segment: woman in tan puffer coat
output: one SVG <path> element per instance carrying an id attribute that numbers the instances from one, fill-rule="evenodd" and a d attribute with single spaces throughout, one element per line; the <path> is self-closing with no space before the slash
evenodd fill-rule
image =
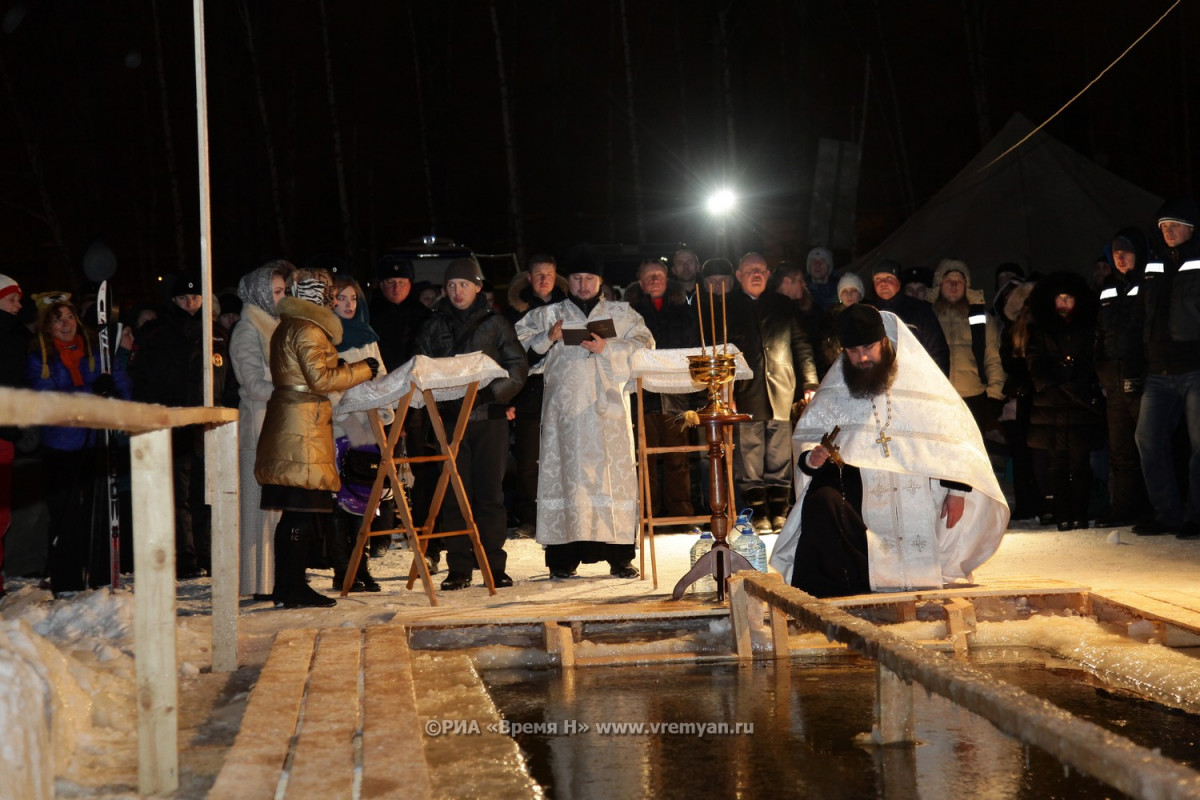
<path id="1" fill-rule="evenodd" d="M 305 581 L 305 561 L 309 545 L 334 507 L 332 493 L 341 488 L 333 437 L 331 404 L 326 394 L 346 390 L 375 376 L 380 365 L 373 357 L 350 364 L 340 363 L 335 347 L 342 339 L 341 321 L 331 309 L 332 281 L 325 270 L 298 269 L 288 279 L 287 295 L 277 305 L 280 321 L 270 341 L 270 369 L 274 390 L 268 403 L 258 446 L 254 475 L 263 488 L 262 508 L 283 511 L 275 532 L 275 575 L 274 600 L 277 607 L 332 606 L 337 601 L 312 590 Z"/>

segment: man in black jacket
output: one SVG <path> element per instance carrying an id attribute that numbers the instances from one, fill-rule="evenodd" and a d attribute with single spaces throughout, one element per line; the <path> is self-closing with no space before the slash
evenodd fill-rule
<path id="1" fill-rule="evenodd" d="M 377 282 L 378 294 L 372 298 L 369 307 L 371 327 L 380 335 L 379 345 L 387 371 L 395 371 L 406 363 L 413 355 L 413 345 L 417 333 L 432 313 L 412 292 L 414 269 L 412 263 L 401 255 L 388 253 L 382 256 L 376 263 L 375 275 Z"/>
<path id="2" fill-rule="evenodd" d="M 884 259 L 874 268 L 873 281 L 874 299 L 870 302 L 881 311 L 890 311 L 900 318 L 923 346 L 945 375 L 950 375 L 950 352 L 944 332 L 932 305 L 928 302 L 916 299 L 902 292 L 901 275 L 901 265 L 893 259 Z"/>
<path id="3" fill-rule="evenodd" d="M 817 303 L 808 288 L 803 270 L 798 263 L 782 261 L 773 270 L 772 281 L 776 292 L 790 300 L 793 311 L 799 317 L 814 354 L 818 380 L 822 379 L 832 364 L 824 355 L 824 350 L 821 345 L 831 334 L 831 322 L 828 312 Z"/>
<path id="4" fill-rule="evenodd" d="M 1134 524 L 1149 506 L 1134 436 L 1140 409 L 1140 394 L 1144 379 L 1144 361 L 1139 357 L 1135 363 L 1126 361 L 1131 339 L 1137 352 L 1142 332 L 1133 328 L 1132 317 L 1146 263 L 1148 247 L 1146 236 L 1140 228 L 1132 227 L 1118 231 L 1111 243 L 1112 271 L 1102 285 L 1099 298 L 1094 355 L 1094 366 L 1105 395 L 1109 458 L 1108 486 L 1110 506 L 1107 518 L 1097 520 L 1096 527 Z"/>
<path id="5" fill-rule="evenodd" d="M 1156 257 L 1147 263 L 1142 288 L 1134 308 L 1133 324 L 1140 332 L 1146 366 L 1146 376 L 1135 438 L 1155 519 L 1133 527 L 1137 534 L 1158 534 L 1175 532 L 1180 539 L 1200 539 L 1200 241 L 1193 237 L 1200 215 L 1193 198 L 1183 197 L 1167 201 L 1158 212 L 1159 239 Z M 1172 443 L 1176 427 L 1185 414 L 1191 447 L 1186 504 L 1180 496 L 1172 459 Z"/>
<path id="6" fill-rule="evenodd" d="M 698 318 L 688 305 L 681 287 L 669 286 L 666 265 L 658 259 L 647 259 L 638 268 L 638 292 L 625 294 L 633 308 L 641 315 L 653 335 L 657 349 L 699 347 Z M 649 463 L 649 479 L 652 508 L 656 516 L 692 516 L 691 485 L 687 453 L 669 453 L 660 455 L 663 475 L 660 483 L 654 460 Z M 678 415 L 688 409 L 688 395 L 661 394 L 645 391 L 643 395 L 646 444 L 651 447 L 678 447 L 690 445 L 688 434 L 677 420 Z"/>
<path id="7" fill-rule="evenodd" d="M 520 538 L 532 538 L 536 535 L 537 495 L 541 416 L 544 391 L 544 378 L 540 375 L 529 375 L 524 385 L 513 400 L 515 415 L 513 422 L 513 455 L 515 463 L 513 511 L 518 521 L 516 535 Z M 530 258 L 527 272 L 514 277 L 508 292 L 509 307 L 505 314 L 514 325 L 530 310 L 566 299 L 566 280 L 557 276 L 557 265 L 554 256 L 549 254 L 537 254 Z M 530 355 L 530 367 L 538 361 Z"/>
<path id="8" fill-rule="evenodd" d="M 202 406 L 204 402 L 203 369 L 203 313 L 211 313 L 203 295 L 199 273 L 179 273 L 171 281 L 171 300 L 141 330 L 139 348 L 130 365 L 134 400 L 178 407 Z M 176 540 L 176 569 L 178 579 L 199 578 L 211 565 L 210 509 L 205 502 L 204 438 L 202 426 L 192 425 L 172 429 Z M 212 396 L 218 401 L 222 398 L 228 369 L 228 332 L 214 320 L 212 327 Z"/>
<path id="9" fill-rule="evenodd" d="M 415 344 L 415 353 L 440 358 L 480 351 L 489 356 L 508 372 L 508 378 L 497 379 L 480 389 L 455 460 L 496 588 L 512 586 L 512 580 L 506 573 L 506 519 L 502 486 L 508 442 L 507 422 L 514 415 L 510 403 L 525 382 L 529 370 L 527 358 L 510 321 L 493 310 L 481 292 L 484 277 L 478 263 L 472 258 L 459 258 L 447 265 L 444 281 L 445 296 L 434 304 L 432 315 L 419 332 Z M 445 592 L 470 587 L 475 558 L 469 537 L 462 535 L 446 538 L 448 576 L 440 586 Z M 467 524 L 453 492 L 447 493 L 438 524 L 439 530 L 464 530 Z M 439 411 L 447 427 L 455 424 L 461 401 L 439 403 Z"/>
<path id="10" fill-rule="evenodd" d="M 788 299 L 776 292 L 766 292 L 770 272 L 763 255 L 752 252 L 741 257 L 735 276 L 738 285 L 727 298 L 728 341 L 740 349 L 753 373 L 752 379 L 734 383 L 734 396 L 738 412 L 752 414 L 752 422 L 740 423 L 735 428 L 734 476 L 742 503 L 754 509 L 754 528 L 764 532 L 781 529 L 786 516 L 792 473 L 790 416 L 794 402 L 811 397 L 818 385 L 812 347 Z"/>
<path id="11" fill-rule="evenodd" d="M 413 357 L 415 336 L 432 313 L 412 291 L 415 272 L 411 261 L 398 253 L 386 253 L 376 261 L 375 272 L 378 293 L 372 297 L 368 308 L 371 326 L 379 336 L 380 353 L 388 372 L 395 372 Z M 412 467 L 414 484 L 410 489 L 409 499 L 415 519 L 425 520 L 437 474 L 433 464 L 419 463 Z M 411 457 L 430 455 L 436 446 L 432 441 L 426 442 L 426 410 L 413 408 L 409 412 L 404 421 L 404 452 Z M 442 541 L 433 539 L 427 551 L 432 572 L 436 572 Z M 380 557 L 388 546 L 387 537 L 372 537 L 371 554 Z"/>

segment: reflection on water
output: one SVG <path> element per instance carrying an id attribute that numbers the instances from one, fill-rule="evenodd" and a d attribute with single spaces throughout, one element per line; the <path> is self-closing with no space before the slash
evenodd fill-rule
<path id="1" fill-rule="evenodd" d="M 499 670 L 483 674 L 503 718 L 525 729 L 514 736 L 526 754 L 532 776 L 546 789 L 546 796 L 563 800 L 594 798 L 690 798 L 740 797 L 937 799 L 1068 798 L 1115 798 L 1125 796 L 1092 779 L 1068 770 L 1044 752 L 1019 745 L 979 718 L 934 695 L 917 690 L 915 716 L 918 746 L 879 748 L 858 744 L 871 728 L 875 680 L 874 662 L 850 658 L 833 661 L 753 665 L 710 664 L 544 670 Z M 1110 695 L 1053 670 L 1013 665 L 1010 650 L 983 666 L 1008 680 L 1128 737 L 1182 761 L 1196 755 L 1196 718 Z M 753 733 L 735 733 L 735 723 L 753 723 Z M 653 723 L 678 723 L 673 730 L 650 731 Z M 729 734 L 711 733 L 726 722 Z M 628 724 L 646 726 L 637 733 Z"/>

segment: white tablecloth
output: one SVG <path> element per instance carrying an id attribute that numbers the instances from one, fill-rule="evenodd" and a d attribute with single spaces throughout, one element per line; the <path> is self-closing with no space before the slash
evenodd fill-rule
<path id="1" fill-rule="evenodd" d="M 639 350 L 633 356 L 631 366 L 633 379 L 642 378 L 643 390 L 666 394 L 688 393 L 705 389 L 707 385 L 692 381 L 687 356 L 701 355 L 701 347 L 690 348 Z M 734 380 L 744 380 L 752 378 L 753 374 L 744 357 L 735 345 L 728 345 L 727 353 L 736 354 Z M 713 348 L 704 348 L 704 355 L 712 354 Z M 718 354 L 726 352 L 720 345 L 717 349 Z"/>
<path id="2" fill-rule="evenodd" d="M 340 417 L 356 411 L 393 406 L 415 385 L 418 391 L 412 396 L 411 407 L 420 408 L 425 405 L 423 390 L 432 390 L 435 401 L 455 400 L 464 396 L 468 385 L 477 380 L 481 388 L 496 379 L 507 377 L 508 373 L 491 358 L 479 352 L 445 358 L 431 358 L 420 355 L 414 357 L 399 368 L 377 379 L 360 384 L 348 390 L 334 410 L 334 416 Z"/>

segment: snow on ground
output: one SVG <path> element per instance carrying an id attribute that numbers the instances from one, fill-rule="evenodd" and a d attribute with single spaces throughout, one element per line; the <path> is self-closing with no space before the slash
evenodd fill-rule
<path id="1" fill-rule="evenodd" d="M 56 600 L 29 580 L 9 579 L 9 595 L 0 601 L 0 729 L 9 732 L 0 739 L 0 798 L 134 797 L 136 784 L 136 721 L 131 592 L 98 590 Z M 385 590 L 377 594 L 353 594 L 330 609 L 274 609 L 269 603 L 244 600 L 239 619 L 241 668 L 231 675 L 210 673 L 209 579 L 182 582 L 177 595 L 182 798 L 203 796 L 236 733 L 246 699 L 277 630 L 300 627 L 361 626 L 386 623 L 401 609 L 429 607 L 419 582 L 412 591 L 404 589 L 410 558 L 408 551 L 395 548 L 371 566 Z M 975 573 L 977 583 L 1027 577 L 1059 579 L 1095 589 L 1194 589 L 1200 576 L 1200 541 L 1181 541 L 1171 537 L 1137 537 L 1128 528 L 1063 532 L 1031 526 L 1009 531 L 996 555 Z M 530 540 L 509 540 L 507 570 L 516 584 L 490 598 L 483 586 L 438 595 L 441 608 L 668 596 L 675 582 L 687 569 L 691 536 L 677 534 L 656 536 L 659 587 L 655 591 L 650 580 L 619 580 L 609 576 L 607 564 L 581 565 L 578 578 L 549 581 L 540 546 Z M 311 571 L 312 586 L 331 592 L 330 572 Z"/>

